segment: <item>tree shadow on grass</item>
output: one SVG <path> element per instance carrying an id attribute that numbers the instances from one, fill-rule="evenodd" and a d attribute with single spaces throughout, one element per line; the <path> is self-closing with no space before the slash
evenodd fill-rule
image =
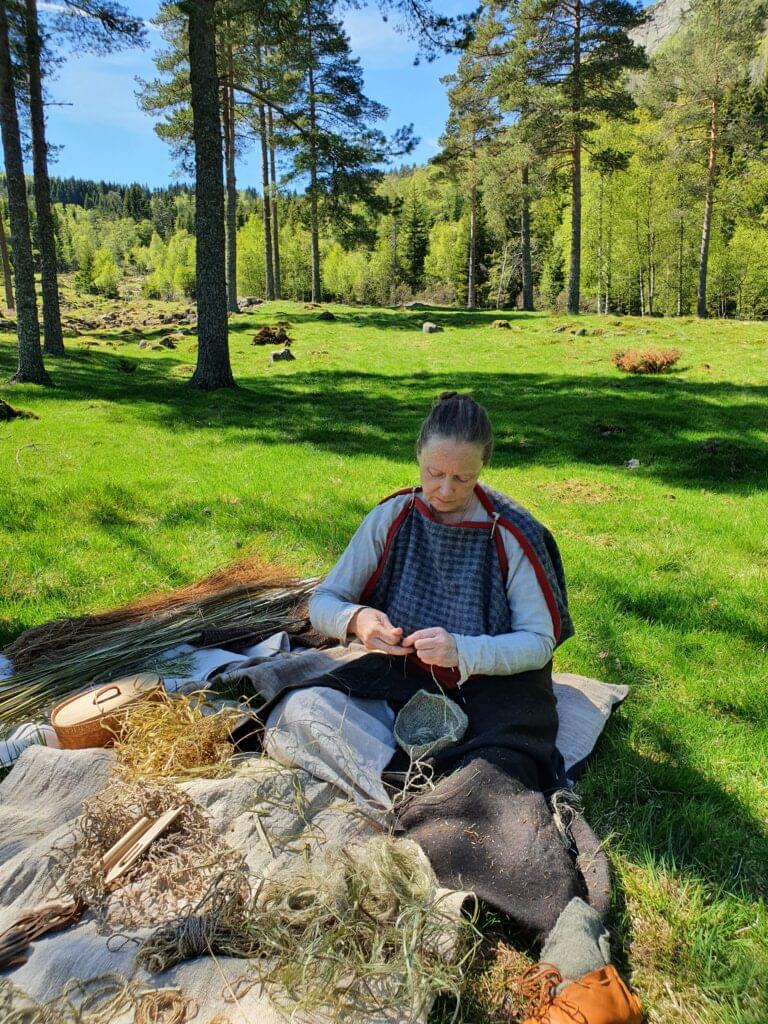
<path id="1" fill-rule="evenodd" d="M 265 323 L 283 319 L 293 324 L 325 324 L 330 332 L 334 322 L 346 326 L 356 326 L 376 330 L 421 332 L 424 321 L 431 321 L 444 328 L 488 328 L 496 320 L 508 320 L 513 328 L 528 326 L 532 324 L 548 326 L 548 322 L 539 314 L 516 311 L 466 310 L 443 306 L 427 306 L 417 309 L 378 309 L 346 307 L 340 308 L 334 306 L 329 310 L 333 313 L 334 321 L 324 322 L 319 315 L 321 310 L 269 309 L 259 313 L 258 309 L 247 311 L 258 319 L 260 315 Z"/>
<path id="2" fill-rule="evenodd" d="M 279 371 L 245 379 L 238 390 L 200 393 L 169 377 L 179 358 L 169 356 L 139 362 L 135 373 L 120 372 L 117 353 L 91 350 L 76 352 L 57 370 L 58 389 L 34 391 L 37 409 L 50 400 L 99 400 L 139 409 L 143 419 L 174 432 L 229 428 L 228 444 L 308 443 L 333 454 L 378 456 L 396 461 L 410 462 L 419 425 L 436 394 L 447 387 L 473 391 L 488 409 L 497 435 L 494 467 L 547 466 L 554 471 L 578 463 L 585 467 L 615 469 L 631 458 L 640 459 L 641 471 L 670 485 L 738 493 L 768 485 L 768 445 L 766 441 L 766 386 L 684 381 L 678 378 L 624 379 L 606 375 L 583 377 L 562 374 L 471 371 L 395 375 L 323 369 Z"/>

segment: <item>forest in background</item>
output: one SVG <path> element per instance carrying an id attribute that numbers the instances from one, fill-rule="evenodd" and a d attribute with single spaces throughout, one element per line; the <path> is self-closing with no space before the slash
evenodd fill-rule
<path id="1" fill-rule="evenodd" d="M 461 54 L 455 73 L 443 78 L 450 109 L 437 156 L 425 167 L 402 166 L 417 142 L 412 124 L 384 134 L 385 106 L 365 94 L 363 70 L 344 29 L 342 0 L 280 0 L 255 6 L 236 0 L 189 0 L 161 4 L 153 21 L 163 44 L 154 56 L 157 78 L 139 83 L 137 100 L 175 156 L 180 176 L 194 179 L 194 190 L 84 185 L 80 203 L 49 178 L 44 109 L 45 81 L 67 57 L 61 38 L 100 52 L 147 43 L 146 26 L 113 0 L 66 0 L 59 6 L 0 2 L 0 107 L 19 339 L 19 380 L 45 381 L 38 325 L 34 271 L 41 273 L 45 354 L 63 356 L 56 274 L 71 269 L 79 290 L 118 295 L 122 281 L 135 276 L 147 297 L 193 297 L 198 308 L 200 358 L 192 386 L 231 387 L 226 313 L 238 311 L 238 295 L 385 304 L 416 298 L 468 307 L 564 308 L 569 312 L 756 318 L 768 316 L 768 41 L 765 0 L 690 0 L 677 12 L 674 30 L 651 45 L 642 30 L 670 0 L 649 9 L 630 0 L 484 0 L 472 15 L 447 18 L 427 0 L 378 0 L 377 7 L 417 40 L 422 58 L 449 51 Z M 257 149 L 261 172 L 260 195 L 237 189 L 237 166 L 251 147 Z M 22 143 L 28 127 L 33 159 L 32 190 L 24 176 Z M 14 300 L 9 259 L 4 255 L 7 300 Z"/>

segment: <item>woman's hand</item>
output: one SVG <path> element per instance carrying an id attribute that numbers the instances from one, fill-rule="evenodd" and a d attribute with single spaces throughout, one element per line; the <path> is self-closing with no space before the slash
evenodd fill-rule
<path id="1" fill-rule="evenodd" d="M 402 638 L 403 632 L 402 628 L 394 627 L 385 613 L 376 609 L 364 607 L 358 610 L 350 621 L 348 628 L 348 634 L 354 634 L 368 650 L 383 652 L 398 656 L 406 656 L 413 653 L 413 647 L 403 643 Z"/>
<path id="2" fill-rule="evenodd" d="M 455 668 L 458 664 L 458 653 L 454 636 L 439 626 L 415 631 L 402 641 L 404 647 L 413 647 L 420 660 L 426 664 L 446 668 Z"/>

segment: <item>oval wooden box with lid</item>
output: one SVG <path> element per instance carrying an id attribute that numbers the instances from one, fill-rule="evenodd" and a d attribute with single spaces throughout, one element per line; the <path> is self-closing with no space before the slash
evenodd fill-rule
<path id="1" fill-rule="evenodd" d="M 70 697 L 56 705 L 51 714 L 51 723 L 63 749 L 77 749 L 93 747 L 106 747 L 112 745 L 119 730 L 121 717 L 132 704 L 142 700 L 158 700 L 164 692 L 163 679 L 155 673 L 143 673 L 114 680 L 106 685 L 95 687 Z"/>

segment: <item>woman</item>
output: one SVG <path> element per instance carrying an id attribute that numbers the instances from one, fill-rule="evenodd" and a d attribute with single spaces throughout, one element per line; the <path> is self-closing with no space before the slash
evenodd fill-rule
<path id="1" fill-rule="evenodd" d="M 559 551 L 549 532 L 510 498 L 478 483 L 492 452 L 492 431 L 486 412 L 471 396 L 445 391 L 422 424 L 416 448 L 421 485 L 393 494 L 368 514 L 338 562 L 310 599 L 310 618 L 317 631 L 344 642 L 357 640 L 369 653 L 310 683 L 337 691 L 337 699 L 364 699 L 373 744 L 391 713 L 419 689 L 446 693 L 464 709 L 469 725 L 461 741 L 432 758 L 439 781 L 432 791 L 409 800 L 398 827 L 424 848 L 442 884 L 469 889 L 510 915 L 519 927 L 545 941 L 545 953 L 572 982 L 561 996 L 555 993 L 560 974 L 543 972 L 542 1021 L 561 1021 L 574 1005 L 589 1024 L 640 1021 L 633 999 L 606 960 L 604 934 L 598 913 L 584 903 L 585 884 L 553 821 L 545 794 L 562 784 L 562 759 L 556 750 L 557 715 L 551 679 L 552 650 L 573 633 Z M 283 702 L 278 714 L 290 716 L 290 706 Z"/>

